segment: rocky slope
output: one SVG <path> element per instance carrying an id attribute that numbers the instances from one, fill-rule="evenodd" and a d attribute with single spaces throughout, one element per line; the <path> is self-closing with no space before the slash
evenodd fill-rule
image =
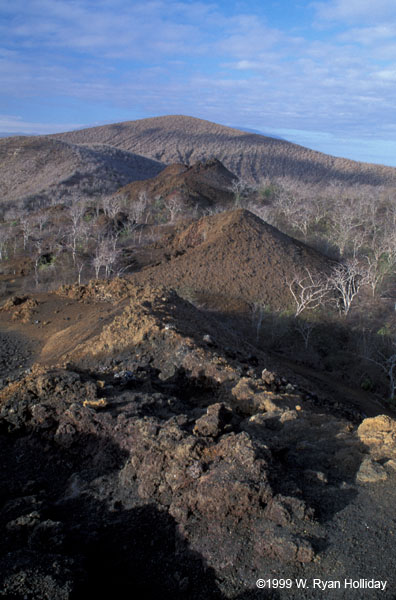
<path id="1" fill-rule="evenodd" d="M 195 162 L 214 157 L 218 159 L 233 173 L 250 181 L 256 182 L 265 177 L 288 177 L 300 182 L 306 182 L 326 184 L 336 182 L 352 185 L 356 184 L 394 186 L 396 181 L 396 168 L 367 164 L 329 156 L 286 141 L 249 133 L 191 117 L 178 115 L 159 117 L 102 126 L 60 134 L 53 136 L 77 144 L 88 144 L 101 143 L 132 152 L 166 163 L 180 163 L 191 165 Z"/>
<path id="2" fill-rule="evenodd" d="M 121 186 L 134 180 L 148 178 L 158 174 L 164 167 L 156 161 L 112 147 L 96 144 L 89 148 L 64 141 L 38 136 L 29 137 L 13 137 L 0 140 L 0 195 L 2 203 L 13 203 L 21 201 L 28 205 L 32 203 L 66 202 L 74 199 L 87 198 L 109 194 L 115 191 Z"/>
<path id="3" fill-rule="evenodd" d="M 70 599 L 101 591 L 121 597 L 132 594 L 170 598 L 302 598 L 294 582 L 291 589 L 257 590 L 255 583 L 258 578 L 307 578 L 309 587 L 303 598 L 318 598 L 311 579 L 371 579 L 388 581 L 385 591 L 371 590 L 368 598 L 394 598 L 394 515 L 396 464 L 396 421 L 386 415 L 367 418 L 348 404 L 348 398 L 324 397 L 302 379 L 288 380 L 272 366 L 269 358 L 226 327 L 215 316 L 198 309 L 170 290 L 117 281 L 70 287 L 41 299 L 31 310 L 24 331 L 34 330 L 41 350 L 36 353 L 37 363 L 30 371 L 7 382 L 0 394 L 1 498 L 0 597 Z M 13 328 L 18 330 L 20 304 L 9 303 L 1 314 L 2 326 L 14 315 Z M 73 333 L 96 315 L 98 327 L 77 342 Z M 346 589 L 327 590 L 327 598 L 359 598 Z M 39 329 L 45 314 L 54 313 L 53 322 Z M 58 347 L 58 364 L 47 365 Z M 72 314 L 80 315 L 79 323 L 69 321 Z"/>

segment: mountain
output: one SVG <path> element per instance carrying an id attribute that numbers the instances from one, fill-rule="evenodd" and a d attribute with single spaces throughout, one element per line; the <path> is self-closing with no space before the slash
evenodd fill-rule
<path id="1" fill-rule="evenodd" d="M 219 160 L 233 173 L 250 181 L 256 182 L 265 177 L 289 177 L 301 182 L 327 184 L 334 182 L 349 185 L 358 184 L 380 186 L 394 186 L 396 182 L 396 168 L 352 161 L 323 154 L 286 141 L 242 131 L 199 119 L 186 116 L 164 116 L 101 126 L 51 136 L 77 144 L 92 144 L 99 143 L 136 153 L 167 164 L 180 163 L 190 165 L 195 162 L 215 157 Z"/>
<path id="2" fill-rule="evenodd" d="M 21 201 L 28 205 L 37 201 L 52 202 L 70 201 L 75 198 L 100 196 L 107 193 L 112 193 L 120 187 L 133 180 L 150 177 L 160 172 L 165 167 L 156 161 L 113 147 L 97 144 L 88 147 L 76 145 L 67 141 L 40 136 L 21 137 L 22 136 L 0 139 L 0 193 L 2 203 Z"/>
<path id="3" fill-rule="evenodd" d="M 153 199 L 160 196 L 164 200 L 175 195 L 181 198 L 186 205 L 192 207 L 198 204 L 202 208 L 231 206 L 234 200 L 234 195 L 231 189 L 233 183 L 238 179 L 216 159 L 200 162 L 190 166 L 179 164 L 171 164 L 153 178 L 142 181 L 131 182 L 118 190 L 117 195 L 121 196 L 132 202 L 138 199 L 141 193 L 145 193 L 147 197 Z"/>

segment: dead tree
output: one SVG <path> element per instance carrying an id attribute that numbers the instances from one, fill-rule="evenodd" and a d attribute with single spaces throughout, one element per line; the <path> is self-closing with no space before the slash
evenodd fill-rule
<path id="1" fill-rule="evenodd" d="M 181 196 L 177 194 L 172 194 L 165 202 L 165 208 L 169 211 L 170 215 L 170 223 L 174 223 L 177 214 L 182 212 L 184 204 Z"/>
<path id="2" fill-rule="evenodd" d="M 306 275 L 295 274 L 292 280 L 289 280 L 287 283 L 295 304 L 295 310 L 294 317 L 298 317 L 305 310 L 313 310 L 323 305 L 329 292 L 329 287 L 327 282 L 321 277 L 317 275 L 314 276 L 306 267 L 305 271 Z"/>
<path id="3" fill-rule="evenodd" d="M 295 327 L 296 331 L 300 334 L 304 342 L 305 349 L 308 349 L 309 343 L 310 338 L 313 330 L 315 329 L 316 323 L 312 321 L 303 319 L 299 317 L 295 319 Z"/>
<path id="4" fill-rule="evenodd" d="M 357 295 L 361 286 L 367 282 L 367 275 L 360 266 L 356 258 L 342 264 L 340 263 L 333 268 L 328 281 L 331 287 L 338 294 L 338 306 L 340 313 L 347 315 L 350 311 L 353 300 Z"/>
<path id="5" fill-rule="evenodd" d="M 95 271 L 95 276 L 97 280 L 99 277 L 100 271 L 103 266 L 105 270 L 105 277 L 109 278 L 113 270 L 113 267 L 117 260 L 119 256 L 120 252 L 116 247 L 116 239 L 103 239 L 97 247 L 95 255 L 92 261 L 93 266 Z"/>

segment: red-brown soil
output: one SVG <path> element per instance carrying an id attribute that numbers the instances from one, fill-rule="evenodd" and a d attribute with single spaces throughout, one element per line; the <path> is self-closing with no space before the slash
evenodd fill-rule
<path id="1" fill-rule="evenodd" d="M 146 193 L 151 202 L 156 198 L 167 199 L 171 197 L 176 197 L 183 201 L 185 207 L 195 208 L 196 204 L 200 208 L 231 207 L 234 201 L 234 195 L 231 189 L 232 183 L 238 179 L 216 159 L 200 162 L 190 166 L 179 164 L 170 165 L 154 178 L 142 181 L 133 182 L 121 188 L 116 194 L 121 196 L 131 202 L 136 201 L 142 192 Z"/>
<path id="2" fill-rule="evenodd" d="M 332 264 L 326 257 L 306 245 L 283 234 L 248 211 L 239 209 L 203 218 L 177 233 L 168 246 L 169 259 L 156 266 L 147 268 L 133 276 L 133 280 L 140 283 L 147 282 L 156 285 L 166 281 L 167 285 L 175 287 L 182 295 L 196 299 L 206 305 L 227 312 L 247 310 L 248 306 L 257 303 L 271 310 L 293 310 L 293 301 L 287 283 L 296 274 L 305 275 L 307 268 L 313 275 L 326 272 Z"/>

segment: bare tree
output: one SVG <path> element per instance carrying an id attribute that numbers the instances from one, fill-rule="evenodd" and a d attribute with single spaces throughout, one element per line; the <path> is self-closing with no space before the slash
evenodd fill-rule
<path id="1" fill-rule="evenodd" d="M 292 280 L 286 281 L 295 304 L 295 312 L 294 316 L 297 317 L 305 310 L 313 310 L 323 305 L 328 294 L 329 288 L 327 281 L 318 275 L 313 275 L 306 267 L 305 271 L 305 275 L 295 274 Z"/>
<path id="2" fill-rule="evenodd" d="M 39 282 L 39 269 L 42 256 L 42 242 L 43 241 L 39 240 L 34 243 L 34 253 L 33 251 L 34 264 L 35 284 L 37 289 Z"/>
<path id="3" fill-rule="evenodd" d="M 172 194 L 165 202 L 165 208 L 169 211 L 170 215 L 170 223 L 174 223 L 177 214 L 182 212 L 184 203 L 183 204 L 183 200 L 179 194 Z"/>
<path id="4" fill-rule="evenodd" d="M 261 302 L 254 302 L 252 309 L 252 323 L 256 330 L 256 341 L 259 341 L 260 332 L 262 325 L 263 319 L 265 312 L 265 305 Z"/>
<path id="5" fill-rule="evenodd" d="M 346 315 L 349 313 L 353 300 L 357 295 L 362 285 L 367 282 L 367 275 L 359 263 L 357 259 L 351 259 L 342 264 L 340 263 L 333 267 L 332 271 L 329 277 L 329 284 L 338 293 L 338 305 L 340 312 Z"/>
<path id="6" fill-rule="evenodd" d="M 42 211 L 33 216 L 33 222 L 38 228 L 41 235 L 44 226 L 48 221 L 48 215 L 46 212 Z"/>
<path id="7" fill-rule="evenodd" d="M 296 331 L 300 334 L 303 339 L 305 348 L 308 349 L 309 343 L 310 338 L 313 330 L 314 330 L 316 325 L 315 322 L 309 320 L 303 319 L 300 317 L 295 317 L 295 327 Z"/>
<path id="8" fill-rule="evenodd" d="M 131 203 L 128 210 L 128 215 L 131 220 L 136 223 L 142 223 L 144 214 L 145 213 L 149 203 L 149 198 L 147 192 L 144 190 L 139 193 L 138 198 L 135 202 Z"/>
<path id="9" fill-rule="evenodd" d="M 337 244 L 340 250 L 340 256 L 344 255 L 347 247 L 354 239 L 356 244 L 357 240 L 361 240 L 363 238 L 361 229 L 364 225 L 364 219 L 359 210 L 357 202 L 347 201 L 343 197 L 340 201 L 336 202 L 333 208 L 335 236 Z M 354 252 L 354 257 L 356 254 L 356 249 Z"/>
<path id="10" fill-rule="evenodd" d="M 110 218 L 114 219 L 117 214 L 122 211 L 122 206 L 120 197 L 114 195 L 109 197 L 104 197 L 102 200 L 102 205 L 104 213 Z"/>
<path id="11" fill-rule="evenodd" d="M 0 227 L 0 261 L 5 260 L 8 258 L 8 248 L 9 242 L 11 239 L 11 233 L 8 227 L 7 227 L 3 225 L 1 226 Z"/>
<path id="12" fill-rule="evenodd" d="M 26 250 L 29 240 L 33 232 L 33 224 L 32 219 L 30 216 L 26 215 L 20 219 L 20 224 L 22 232 L 23 238 L 23 246 L 24 250 Z"/>
<path id="13" fill-rule="evenodd" d="M 69 217 L 71 222 L 69 231 L 68 236 L 68 245 L 72 252 L 73 265 L 75 265 L 76 261 L 77 245 L 80 239 L 84 238 L 86 233 L 85 226 L 83 219 L 85 213 L 86 207 L 84 203 L 80 202 L 75 202 L 70 206 L 69 211 Z"/>
<path id="14" fill-rule="evenodd" d="M 235 179 L 232 183 L 230 188 L 232 193 L 234 194 L 234 207 L 239 208 L 245 206 L 246 201 L 249 197 L 254 191 L 254 187 L 246 181 L 242 179 Z"/>
<path id="15" fill-rule="evenodd" d="M 381 347 L 379 348 L 377 343 L 373 342 L 373 338 L 365 341 L 365 349 L 366 351 L 362 358 L 378 366 L 388 379 L 389 400 L 395 400 L 396 384 L 396 339 L 395 335 L 385 336 Z"/>
<path id="16" fill-rule="evenodd" d="M 105 270 L 105 276 L 106 278 L 110 277 L 114 265 L 120 253 L 120 252 L 116 247 L 116 239 L 103 239 L 98 245 L 96 249 L 95 255 L 92 262 L 95 272 L 96 279 L 100 278 L 99 277 L 100 271 L 103 266 Z"/>
<path id="17" fill-rule="evenodd" d="M 365 256 L 367 262 L 365 274 L 365 280 L 371 288 L 373 297 L 374 296 L 386 277 L 392 273 L 394 269 L 396 260 L 396 256 L 394 256 L 390 253 L 377 248 L 376 252 L 370 255 Z"/>

